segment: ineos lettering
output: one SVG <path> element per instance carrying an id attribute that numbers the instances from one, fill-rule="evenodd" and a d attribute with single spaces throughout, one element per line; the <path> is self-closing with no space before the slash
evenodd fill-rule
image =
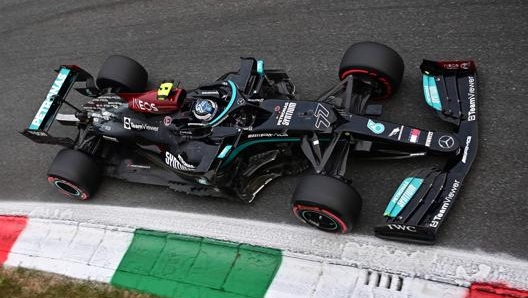
<path id="1" fill-rule="evenodd" d="M 133 101 L 133 106 L 137 108 L 144 111 L 154 112 L 158 112 L 158 109 L 154 103 L 150 103 L 142 100 L 140 99 L 134 98 Z"/>

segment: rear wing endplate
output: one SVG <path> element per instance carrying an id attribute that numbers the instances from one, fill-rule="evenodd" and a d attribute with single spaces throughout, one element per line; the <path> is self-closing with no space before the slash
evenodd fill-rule
<path id="1" fill-rule="evenodd" d="M 28 127 L 20 133 L 37 143 L 56 144 L 71 147 L 75 142 L 69 138 L 55 137 L 51 136 L 48 132 L 51 126 L 74 83 L 78 81 L 82 81 L 93 80 L 92 76 L 76 65 L 61 65 L 57 71 L 57 75 L 42 103 Z"/>

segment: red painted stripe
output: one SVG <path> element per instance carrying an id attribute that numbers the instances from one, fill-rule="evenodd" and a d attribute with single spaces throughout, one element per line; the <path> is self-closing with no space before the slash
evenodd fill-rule
<path id="1" fill-rule="evenodd" d="M 519 290 L 510 288 L 505 285 L 501 284 L 481 283 L 473 283 L 470 288 L 467 298 L 528 298 L 528 291 L 523 290 Z"/>
<path id="2" fill-rule="evenodd" d="M 0 216 L 0 266 L 7 260 L 7 257 L 12 247 L 20 234 L 26 226 L 28 219 L 27 217 L 19 216 Z"/>

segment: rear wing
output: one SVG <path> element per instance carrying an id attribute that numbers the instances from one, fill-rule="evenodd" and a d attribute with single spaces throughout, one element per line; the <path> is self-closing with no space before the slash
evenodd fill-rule
<path id="1" fill-rule="evenodd" d="M 386 224 L 375 227 L 375 235 L 382 238 L 412 242 L 427 243 L 434 242 L 440 226 L 446 219 L 448 213 L 459 194 L 462 184 L 476 157 L 478 144 L 477 82 L 475 65 L 473 61 L 454 61 L 444 62 L 424 61 L 421 66 L 425 99 L 427 103 L 442 120 L 456 125 L 454 134 L 456 140 L 450 136 L 445 136 L 437 140 L 439 147 L 459 146 L 456 154 L 451 156 L 443 169 L 421 169 L 413 172 L 402 182 L 391 199 L 384 213 Z"/>
<path id="2" fill-rule="evenodd" d="M 71 147 L 74 145 L 74 141 L 69 138 L 55 137 L 51 136 L 48 132 L 62 105 L 66 102 L 66 98 L 69 92 L 75 83 L 79 81 L 84 81 L 89 82 L 93 82 L 93 77 L 83 69 L 75 65 L 61 65 L 57 71 L 57 75 L 42 103 L 28 127 L 20 133 L 37 143 L 56 144 Z M 80 92 L 91 89 L 87 87 Z"/>

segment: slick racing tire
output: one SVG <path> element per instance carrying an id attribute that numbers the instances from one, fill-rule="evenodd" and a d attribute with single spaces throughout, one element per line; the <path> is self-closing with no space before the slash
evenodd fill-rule
<path id="1" fill-rule="evenodd" d="M 327 232 L 340 233 L 346 233 L 350 231 L 355 223 L 360 213 L 362 205 L 362 199 L 355 189 L 342 181 L 332 177 L 320 175 L 311 175 L 303 178 L 296 188 L 292 200 L 292 206 L 295 216 L 305 223 L 319 229 Z"/>
<path id="2" fill-rule="evenodd" d="M 135 93 L 144 91 L 147 85 L 148 78 L 148 74 L 144 67 L 134 60 L 128 57 L 119 55 L 114 55 L 107 58 L 103 64 L 97 76 L 96 83 L 99 89 L 111 88 L 116 92 L 131 92 Z"/>
<path id="3" fill-rule="evenodd" d="M 48 181 L 61 193 L 71 198 L 85 200 L 91 197 L 96 191 L 101 181 L 101 169 L 90 156 L 82 152 L 70 149 L 63 149 L 57 154 L 48 171 Z"/>
<path id="4" fill-rule="evenodd" d="M 396 51 L 389 47 L 379 43 L 366 41 L 354 44 L 348 48 L 343 57 L 339 67 L 339 78 L 342 80 L 348 76 L 353 75 L 358 78 L 371 83 L 373 88 L 371 97 L 374 99 L 383 99 L 388 97 L 398 90 L 403 77 L 404 67 L 404 63 L 402 58 Z"/>

